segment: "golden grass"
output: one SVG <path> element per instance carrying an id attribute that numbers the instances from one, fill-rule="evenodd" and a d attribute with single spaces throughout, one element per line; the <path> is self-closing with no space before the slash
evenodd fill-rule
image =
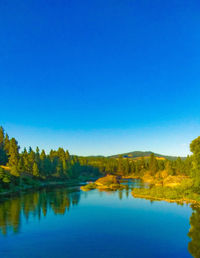
<path id="1" fill-rule="evenodd" d="M 1 165 L 0 167 L 1 167 L 5 170 L 10 171 L 10 167 Z"/>

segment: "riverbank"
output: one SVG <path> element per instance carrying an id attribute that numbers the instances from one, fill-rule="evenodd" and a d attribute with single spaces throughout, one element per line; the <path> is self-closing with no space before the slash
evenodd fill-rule
<path id="1" fill-rule="evenodd" d="M 7 189 L 1 189 L 0 195 L 0 199 L 3 198 L 10 196 L 12 196 L 32 190 L 36 190 L 40 189 L 44 187 L 50 187 L 63 186 L 70 187 L 77 186 L 81 186 L 85 185 L 87 181 L 95 180 L 97 178 L 85 177 L 80 177 L 82 178 L 74 179 L 66 179 L 54 181 L 52 180 L 45 181 L 43 180 L 32 180 L 27 184 L 23 183 L 23 184 L 16 186 L 11 187 L 13 188 Z"/>
<path id="2" fill-rule="evenodd" d="M 148 183 L 152 185 L 159 186 L 171 187 L 171 188 L 180 186 L 183 183 L 181 182 L 188 181 L 188 183 L 191 179 L 190 177 L 182 175 L 174 176 L 166 174 L 165 171 L 161 171 L 163 172 L 158 173 L 154 176 L 152 176 L 148 173 L 147 173 L 143 176 L 140 178 L 146 183 Z"/>
<path id="3" fill-rule="evenodd" d="M 194 183 L 193 179 L 187 176 L 180 175 L 176 176 L 168 175 L 165 170 L 160 173 L 157 173 L 154 177 L 147 173 L 142 177 L 141 176 L 141 180 L 150 186 L 146 188 L 133 188 L 132 193 L 133 197 L 138 198 L 142 198 L 150 200 L 154 200 L 170 202 L 174 202 L 182 204 L 186 203 L 194 205 L 200 207 L 200 195 L 194 187 Z"/>
<path id="4" fill-rule="evenodd" d="M 179 199 L 167 199 L 161 198 L 145 195 L 141 195 L 133 193 L 132 192 L 133 197 L 138 198 L 154 201 L 165 201 L 171 203 L 186 204 L 191 204 L 195 206 L 196 207 L 200 207 L 200 202 L 194 201 L 196 200 L 188 199 L 183 199 L 185 198 Z"/>
<path id="5" fill-rule="evenodd" d="M 191 189 L 184 189 L 180 187 L 173 188 L 167 187 L 158 186 L 154 186 L 151 188 L 143 189 L 139 189 L 133 188 L 132 193 L 133 197 L 138 198 L 142 198 L 150 200 L 164 201 L 169 202 L 175 202 L 181 204 L 187 203 L 188 204 L 192 204 L 196 206 L 200 207 L 200 195 L 196 193 Z"/>

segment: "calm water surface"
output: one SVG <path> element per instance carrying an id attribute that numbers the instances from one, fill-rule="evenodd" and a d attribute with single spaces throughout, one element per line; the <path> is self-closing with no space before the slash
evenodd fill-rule
<path id="1" fill-rule="evenodd" d="M 101 192 L 94 190 L 87 192 L 80 191 L 79 187 L 69 188 L 64 188 L 45 189 L 35 192 L 26 194 L 0 202 L 0 258 L 13 257 L 21 258 L 26 257 L 97 257 L 170 257 L 200 257 L 200 211 L 197 209 L 193 209 L 186 205 L 181 206 L 174 203 L 160 202 L 152 202 L 148 200 L 133 198 L 131 191 L 131 186 L 141 187 L 140 181 L 136 180 L 129 180 L 125 182 L 128 188 L 122 191 L 110 192 Z"/>

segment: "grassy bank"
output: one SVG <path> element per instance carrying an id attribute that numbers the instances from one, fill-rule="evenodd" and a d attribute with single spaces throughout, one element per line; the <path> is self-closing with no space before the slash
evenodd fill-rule
<path id="1" fill-rule="evenodd" d="M 181 186 L 172 188 L 173 187 L 154 186 L 153 187 L 146 189 L 133 189 L 132 193 L 133 197 L 138 198 L 143 198 L 153 200 L 161 200 L 169 202 L 185 203 L 189 203 L 194 204 L 198 206 L 200 206 L 200 194 L 196 193 L 192 188 L 187 188 L 187 189 Z"/>

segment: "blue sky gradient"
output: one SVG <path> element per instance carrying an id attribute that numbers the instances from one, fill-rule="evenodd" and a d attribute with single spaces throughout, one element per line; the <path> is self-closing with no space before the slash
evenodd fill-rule
<path id="1" fill-rule="evenodd" d="M 38 146 L 47 150 L 61 146 L 68 148 L 70 152 L 82 155 L 91 155 L 102 154 L 106 155 L 137 150 L 151 150 L 158 153 L 177 155 L 188 155 L 190 141 L 200 134 L 200 74 L 199 70 L 200 66 L 200 2 L 183 0 L 167 1 L 158 0 L 124 1 L 105 0 L 89 1 L 72 0 L 43 1 L 33 1 L 18 0 L 14 1 L 0 1 L 0 90 L 1 94 L 0 107 L 0 122 L 10 134 L 18 139 L 21 146 Z"/>

